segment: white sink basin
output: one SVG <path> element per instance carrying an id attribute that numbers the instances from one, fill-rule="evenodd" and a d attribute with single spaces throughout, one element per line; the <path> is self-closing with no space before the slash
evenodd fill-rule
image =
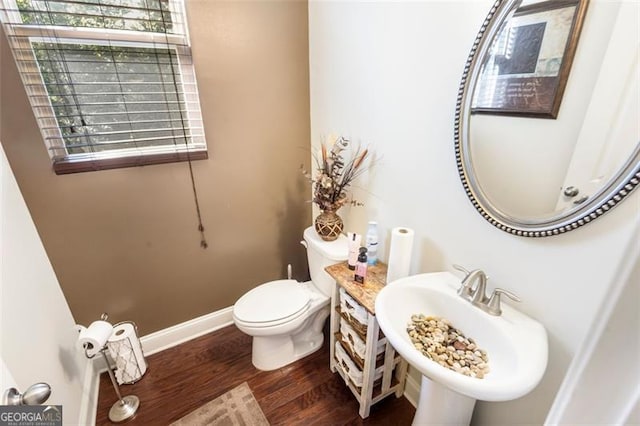
<path id="1" fill-rule="evenodd" d="M 502 401 L 519 398 L 532 390 L 539 382 L 546 368 L 548 349 L 547 336 L 544 327 L 538 322 L 503 303 L 501 316 L 489 315 L 457 295 L 456 291 L 460 284 L 461 279 L 448 272 L 441 272 L 411 276 L 390 283 L 381 290 L 375 302 L 376 317 L 381 328 L 393 346 L 407 362 L 420 371 L 423 375 L 445 387 L 475 400 Z M 478 346 L 488 353 L 490 372 L 482 379 L 468 377 L 444 367 L 426 357 L 414 347 L 406 330 L 413 313 L 445 318 L 469 338 L 473 338 Z"/>

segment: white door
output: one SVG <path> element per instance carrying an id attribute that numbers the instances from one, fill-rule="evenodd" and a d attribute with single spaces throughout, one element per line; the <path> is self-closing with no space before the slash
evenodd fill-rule
<path id="1" fill-rule="evenodd" d="M 618 268 L 618 272 L 611 282 L 607 290 L 607 294 L 598 310 L 594 315 L 590 329 L 572 361 L 545 422 L 546 426 L 565 425 L 640 425 L 640 313 L 637 308 L 640 292 L 640 222 L 634 231 L 624 258 Z M 612 350 L 616 352 L 612 362 Z"/>
<path id="2" fill-rule="evenodd" d="M 4 360 L 0 356 L 0 390 L 2 393 L 0 397 L 0 405 L 5 405 L 6 403 L 4 396 L 7 389 L 17 386 L 8 368 L 5 364 Z"/>
<path id="3" fill-rule="evenodd" d="M 640 39 L 637 32 L 640 27 L 640 2 L 621 2 L 616 21 L 585 118 L 558 201 L 556 212 L 574 207 L 574 202 L 592 196 L 610 180 L 640 143 L 640 126 L 638 118 L 640 114 Z M 572 197 L 565 196 L 562 192 L 569 187 L 577 188 L 580 192 Z"/>
<path id="4" fill-rule="evenodd" d="M 3 367 L 0 376 L 0 391 L 3 396 L 7 388 L 16 387 L 21 393 L 36 382 L 46 382 L 51 386 L 52 392 L 47 404 L 63 406 L 63 423 L 71 425 L 88 424 L 81 415 L 85 378 L 91 379 L 94 371 L 87 369 L 88 361 L 76 346 L 77 336 L 74 320 L 5 155 L 0 146 L 0 358 Z"/>

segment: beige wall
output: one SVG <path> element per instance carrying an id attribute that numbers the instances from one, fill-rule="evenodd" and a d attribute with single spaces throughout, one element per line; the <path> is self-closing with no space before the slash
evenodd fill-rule
<path id="1" fill-rule="evenodd" d="M 1 42 L 2 86 L 1 141 L 76 321 L 87 324 L 106 310 L 113 321 L 135 320 L 143 335 L 231 305 L 245 292 L 263 281 L 284 277 L 286 263 L 293 263 L 296 278 L 307 277 L 305 251 L 299 244 L 304 227 L 311 223 L 307 188 L 298 167 L 309 162 L 309 116 L 307 6 L 305 1 L 250 2 L 187 0 L 189 24 L 210 158 L 193 164 L 209 249 L 201 249 L 187 163 L 182 163 L 56 176 L 52 168 L 4 36 Z"/>

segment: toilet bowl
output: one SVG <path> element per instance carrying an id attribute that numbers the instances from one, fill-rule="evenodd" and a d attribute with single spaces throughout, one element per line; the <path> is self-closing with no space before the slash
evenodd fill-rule
<path id="1" fill-rule="evenodd" d="M 331 242 L 322 241 L 313 228 L 309 227 L 304 232 L 304 240 L 300 242 L 306 247 L 311 281 L 301 283 L 294 280 L 276 280 L 259 285 L 242 296 L 233 306 L 233 317 L 235 325 L 243 332 L 253 337 L 252 352 L 252 365 L 261 370 L 273 370 L 285 366 L 314 352 L 320 348 L 324 340 L 323 327 L 330 312 L 330 297 L 334 287 L 334 280 L 323 270 L 327 266 L 346 260 L 348 249 L 346 237 L 342 236 Z"/>

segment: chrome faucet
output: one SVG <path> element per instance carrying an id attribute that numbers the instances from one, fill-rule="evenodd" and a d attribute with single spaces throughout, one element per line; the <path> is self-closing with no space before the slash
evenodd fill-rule
<path id="1" fill-rule="evenodd" d="M 483 272 L 484 279 L 477 280 L 479 281 L 475 288 L 471 302 L 473 305 L 478 307 L 482 309 L 486 306 L 489 298 L 486 295 L 486 283 L 488 278 Z"/>
<path id="2" fill-rule="evenodd" d="M 469 271 L 465 268 L 459 265 L 453 264 L 454 268 L 465 273 L 465 277 L 462 279 L 461 284 L 457 292 L 460 296 L 485 312 L 491 315 L 498 316 L 502 315 L 501 302 L 501 295 L 503 294 L 515 301 L 520 302 L 520 298 L 511 292 L 500 288 L 495 288 L 490 297 L 486 296 L 486 284 L 488 280 L 488 276 L 480 269 Z"/>
<path id="3" fill-rule="evenodd" d="M 477 269 L 470 271 L 459 265 L 454 264 L 453 267 L 461 272 L 465 273 L 465 277 L 462 279 L 461 284 L 457 292 L 460 296 L 467 300 L 471 301 L 478 297 L 478 290 L 481 290 L 482 298 L 485 298 L 484 294 L 486 287 L 486 283 L 488 278 L 482 270 Z M 477 280 L 478 282 L 474 289 L 474 284 Z"/>

